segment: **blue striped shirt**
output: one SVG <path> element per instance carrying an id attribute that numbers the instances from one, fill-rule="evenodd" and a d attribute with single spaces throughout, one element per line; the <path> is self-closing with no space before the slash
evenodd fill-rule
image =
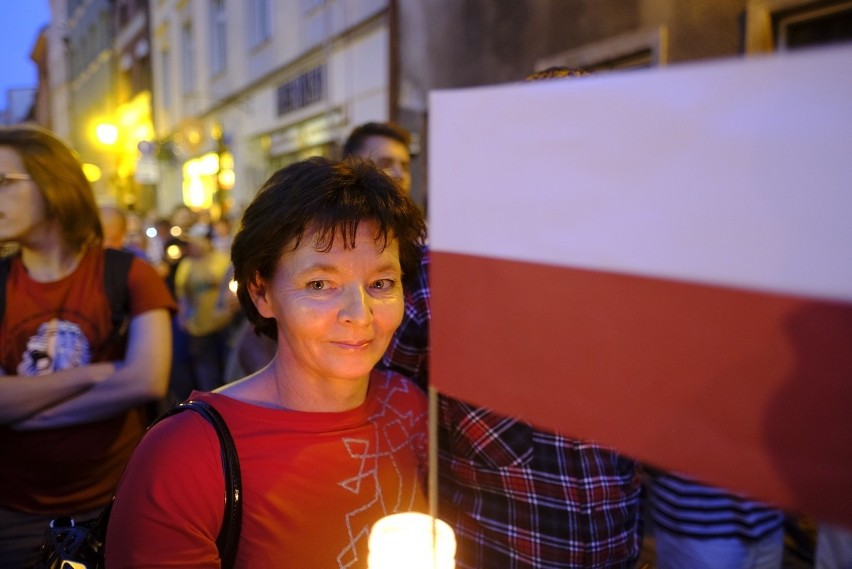
<path id="1" fill-rule="evenodd" d="M 753 540 L 762 538 L 781 527 L 785 516 L 782 512 L 766 504 L 758 502 L 672 474 L 662 474 L 651 477 L 650 510 L 655 524 L 671 532 L 699 538 L 735 537 Z"/>

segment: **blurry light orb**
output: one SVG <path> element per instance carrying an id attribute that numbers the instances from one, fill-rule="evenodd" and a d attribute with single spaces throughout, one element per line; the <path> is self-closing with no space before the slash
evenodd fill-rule
<path id="1" fill-rule="evenodd" d="M 145 232 L 147 237 L 152 239 L 156 237 L 157 237 L 158 233 L 156 229 L 157 228 L 152 227 L 148 227 Z"/>
<path id="2" fill-rule="evenodd" d="M 167 257 L 172 260 L 176 260 L 181 258 L 182 254 L 181 248 L 177 244 L 172 244 L 167 247 L 166 252 Z"/>
<path id="3" fill-rule="evenodd" d="M 218 176 L 218 180 L 219 184 L 222 189 L 230 189 L 234 187 L 235 181 L 235 174 L 234 170 L 230 169 L 224 169 L 219 171 Z"/>
<path id="4" fill-rule="evenodd" d="M 217 173 L 219 169 L 219 156 L 215 153 L 211 152 L 203 155 L 199 160 L 197 173 L 200 175 L 213 175 Z"/>
<path id="5" fill-rule="evenodd" d="M 118 139 L 118 129 L 114 124 L 106 123 L 100 123 L 95 128 L 96 139 L 104 145 L 114 145 Z"/>
<path id="6" fill-rule="evenodd" d="M 170 234 L 174 237 L 178 237 L 182 234 L 182 230 L 181 227 L 177 226 L 172 226 L 170 230 Z"/>
<path id="7" fill-rule="evenodd" d="M 80 166 L 82 166 L 83 171 L 86 178 L 89 182 L 95 182 L 101 179 L 102 173 L 101 169 L 97 165 L 90 163 L 84 163 Z"/>

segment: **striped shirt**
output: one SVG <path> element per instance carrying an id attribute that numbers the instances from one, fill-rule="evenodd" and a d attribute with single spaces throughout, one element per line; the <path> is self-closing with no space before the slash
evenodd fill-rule
<path id="1" fill-rule="evenodd" d="M 783 524 L 784 514 L 768 505 L 731 494 L 724 490 L 704 485 L 694 481 L 668 473 L 651 477 L 650 510 L 655 524 L 671 532 L 698 538 L 712 538 L 733 537 L 751 540 L 760 539 L 780 528 Z"/>

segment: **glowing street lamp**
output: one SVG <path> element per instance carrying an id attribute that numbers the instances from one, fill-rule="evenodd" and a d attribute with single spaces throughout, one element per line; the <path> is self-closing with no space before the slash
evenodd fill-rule
<path id="1" fill-rule="evenodd" d="M 109 123 L 98 123 L 95 128 L 95 134 L 98 141 L 102 144 L 108 146 L 112 146 L 117 143 L 119 135 L 119 131 L 116 125 Z"/>

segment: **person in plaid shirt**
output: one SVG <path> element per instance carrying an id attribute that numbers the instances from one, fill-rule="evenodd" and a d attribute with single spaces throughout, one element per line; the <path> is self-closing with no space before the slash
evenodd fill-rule
<path id="1" fill-rule="evenodd" d="M 453 526 L 457 540 L 457 568 L 480 569 L 633 568 L 643 545 L 640 518 L 641 484 L 637 464 L 602 446 L 534 428 L 528 424 L 442 395 L 440 399 L 439 516 Z M 431 319 L 428 252 L 423 257 L 416 288 L 407 290 L 404 319 L 377 368 L 396 370 L 426 389 L 428 382 L 429 324 Z M 370 129 L 374 148 L 381 148 L 381 133 Z M 402 143 L 405 139 L 387 137 L 387 144 Z"/>
<path id="2" fill-rule="evenodd" d="M 457 567 L 463 569 L 633 568 L 643 547 L 640 517 L 641 484 L 636 463 L 602 446 L 539 430 L 528 424 L 452 398 L 440 396 L 439 516 L 453 526 L 457 540 Z M 428 384 L 428 328 L 431 314 L 428 281 L 428 257 L 424 257 L 418 288 L 407 292 L 404 318 L 378 367 L 395 370 L 415 380 L 423 388 Z"/>

